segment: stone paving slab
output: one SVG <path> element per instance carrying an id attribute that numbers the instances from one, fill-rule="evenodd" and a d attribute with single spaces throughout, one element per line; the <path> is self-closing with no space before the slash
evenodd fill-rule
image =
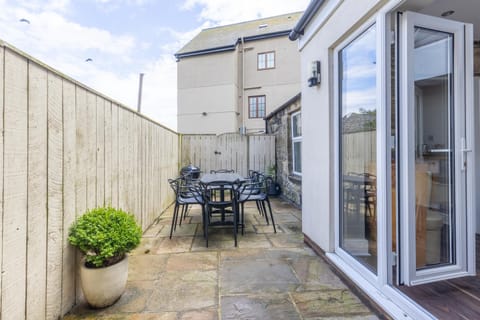
<path id="1" fill-rule="evenodd" d="M 140 246 L 129 254 L 129 278 L 125 293 L 113 306 L 102 309 L 90 309 L 85 303 L 77 306 L 63 319 L 146 320 L 211 320 L 244 319 L 274 320 L 355 319 L 378 319 L 375 315 L 352 294 L 326 263 L 304 244 L 301 229 L 301 211 L 278 199 L 271 199 L 277 232 L 273 233 L 273 225 L 266 223 L 265 217 L 260 215 L 254 203 L 245 205 L 245 224 L 244 235 L 238 234 L 238 247 L 234 247 L 233 232 L 231 228 L 209 229 L 209 248 L 205 246 L 202 227 L 201 211 L 199 207 L 192 207 L 187 217 L 169 238 L 173 206 L 159 217 L 156 222 L 146 230 Z"/>
<path id="2" fill-rule="evenodd" d="M 370 310 L 355 296 L 347 289 L 322 289 L 324 290 L 316 291 L 296 292 L 292 294 L 294 302 L 304 318 L 310 318 L 340 317 L 344 318 L 360 316 L 370 316 L 371 314 Z"/>
<path id="3" fill-rule="evenodd" d="M 222 320 L 247 319 L 278 320 L 300 320 L 301 318 L 288 294 L 274 295 L 267 294 L 269 295 L 238 295 L 230 296 L 226 295 L 221 297 Z"/>

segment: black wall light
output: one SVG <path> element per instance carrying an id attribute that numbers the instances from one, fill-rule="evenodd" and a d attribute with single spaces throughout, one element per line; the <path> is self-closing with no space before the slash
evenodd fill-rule
<path id="1" fill-rule="evenodd" d="M 309 87 L 318 86 L 320 83 L 321 76 L 320 67 L 320 61 L 312 61 L 311 66 L 311 76 L 308 80 L 308 85 Z"/>

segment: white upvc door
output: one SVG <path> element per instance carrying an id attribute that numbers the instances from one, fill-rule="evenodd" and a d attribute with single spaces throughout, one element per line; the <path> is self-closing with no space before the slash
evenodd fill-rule
<path id="1" fill-rule="evenodd" d="M 473 33 L 471 25 L 405 11 L 399 19 L 399 119 L 399 208 L 398 227 L 400 282 L 406 285 L 414 285 L 468 275 L 474 273 L 474 246 L 475 242 L 474 199 L 473 133 Z"/>

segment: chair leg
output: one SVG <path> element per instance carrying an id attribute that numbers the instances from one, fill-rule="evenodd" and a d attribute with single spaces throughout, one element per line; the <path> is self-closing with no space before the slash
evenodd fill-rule
<path id="1" fill-rule="evenodd" d="M 273 213 L 271 207 L 270 201 L 269 200 L 267 196 L 266 201 L 267 203 L 269 208 L 270 214 L 271 219 L 274 230 L 274 233 L 276 233 L 276 228 L 274 220 Z"/>
<path id="2" fill-rule="evenodd" d="M 204 230 L 204 234 L 206 242 L 206 246 L 208 249 L 208 229 L 209 219 L 209 215 L 210 213 L 208 208 L 207 208 L 205 216 Z"/>
<path id="3" fill-rule="evenodd" d="M 244 213 L 244 202 L 242 202 L 241 205 L 241 216 L 242 232 L 242 237 L 244 234 L 244 228 L 245 224 Z"/>
<path id="4" fill-rule="evenodd" d="M 235 204 L 232 209 L 233 209 L 233 215 L 234 229 L 234 243 L 236 248 L 237 246 L 237 236 L 238 226 L 237 222 L 238 218 L 239 218 L 237 209 Z"/>
<path id="5" fill-rule="evenodd" d="M 203 235 L 204 239 L 206 235 L 205 231 L 206 219 L 206 210 L 205 205 L 202 205 L 202 221 Z"/>
<path id="6" fill-rule="evenodd" d="M 172 237 L 173 232 L 176 227 L 176 219 L 178 212 L 178 203 L 175 203 L 173 215 L 172 217 L 172 221 L 170 233 L 170 240 Z"/>
<path id="7" fill-rule="evenodd" d="M 261 207 L 258 200 L 257 202 L 256 200 L 256 205 L 258 210 L 261 216 L 262 215 L 263 217 L 263 212 Z"/>
<path id="8" fill-rule="evenodd" d="M 269 221 L 267 212 L 266 210 L 265 201 L 261 201 L 261 205 L 263 209 L 264 214 L 266 221 L 267 225 L 269 225 Z"/>
<path id="9" fill-rule="evenodd" d="M 182 206 L 182 210 L 180 216 L 179 223 L 180 227 L 182 223 L 182 220 L 184 220 L 186 216 L 186 212 L 188 208 L 188 204 L 185 204 Z"/>

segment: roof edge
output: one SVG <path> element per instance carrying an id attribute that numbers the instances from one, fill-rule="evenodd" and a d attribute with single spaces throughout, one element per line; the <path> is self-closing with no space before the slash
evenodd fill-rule
<path id="1" fill-rule="evenodd" d="M 178 61 L 178 59 L 194 56 L 203 55 L 213 53 L 217 53 L 222 52 L 231 51 L 235 50 L 237 44 L 241 42 L 241 38 L 237 38 L 234 44 L 226 46 L 211 48 L 194 51 L 174 54 Z M 288 30 L 280 31 L 269 33 L 244 37 L 243 40 L 245 42 L 260 40 L 267 39 L 284 36 L 288 36 L 293 29 Z"/>
<path id="2" fill-rule="evenodd" d="M 308 25 L 325 1 L 326 0 L 312 0 L 307 8 L 292 30 L 289 35 L 289 40 L 293 41 L 297 40 L 300 36 L 304 34 L 304 30 L 306 26 L 307 25 Z"/>
<path id="3" fill-rule="evenodd" d="M 264 120 L 268 120 L 270 119 L 276 114 L 289 106 L 293 103 L 297 101 L 301 98 L 301 92 L 288 100 L 280 106 L 268 114 L 264 119 Z"/>
<path id="4" fill-rule="evenodd" d="M 207 54 L 211 53 L 215 53 L 235 50 L 236 44 L 238 43 L 234 43 L 234 44 L 226 46 L 211 48 L 194 51 L 182 53 L 177 53 L 173 55 L 177 58 L 177 59 L 194 56 Z"/>
<path id="5" fill-rule="evenodd" d="M 278 37 L 285 36 L 289 35 L 292 30 L 293 29 L 289 29 L 289 30 L 280 31 L 269 33 L 257 35 L 249 36 L 244 37 L 243 39 L 245 42 L 259 40 L 273 38 Z"/>

